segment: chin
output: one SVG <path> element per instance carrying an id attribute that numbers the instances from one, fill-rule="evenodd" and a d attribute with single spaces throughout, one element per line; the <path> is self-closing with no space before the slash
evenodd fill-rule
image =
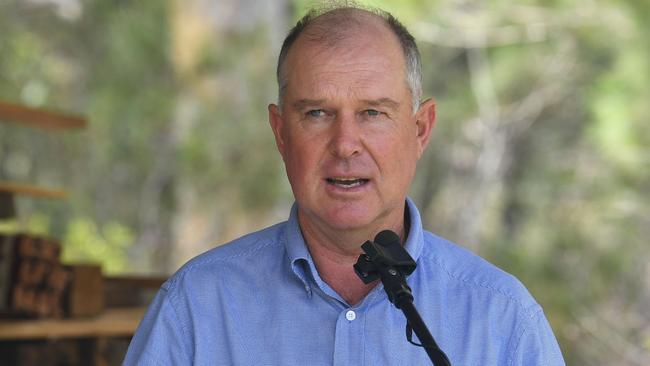
<path id="1" fill-rule="evenodd" d="M 371 226 L 373 222 L 377 221 L 377 216 L 372 208 L 358 207 L 345 207 L 330 209 L 322 219 L 331 227 L 338 230 L 353 230 Z"/>
<path id="2" fill-rule="evenodd" d="M 381 201 L 374 197 L 367 197 L 351 199 L 332 199 L 321 196 L 319 199 L 307 200 L 302 204 L 298 201 L 299 206 L 303 207 L 306 219 L 323 224 L 333 230 L 340 231 L 350 231 L 373 227 L 377 225 L 382 219 L 385 219 L 386 210 Z"/>
<path id="3" fill-rule="evenodd" d="M 369 227 L 372 222 L 373 221 L 365 218 L 351 217 L 336 217 L 327 221 L 328 225 L 334 229 L 342 231 L 350 231 L 364 228 L 365 227 Z"/>

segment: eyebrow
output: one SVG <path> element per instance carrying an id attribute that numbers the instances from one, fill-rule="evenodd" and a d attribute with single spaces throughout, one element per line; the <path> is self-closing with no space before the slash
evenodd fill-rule
<path id="1" fill-rule="evenodd" d="M 377 99 L 371 99 L 361 100 L 361 102 L 367 105 L 374 106 L 385 106 L 395 110 L 399 109 L 400 103 L 390 98 L 384 97 Z M 292 107 L 297 110 L 312 106 L 320 106 L 325 103 L 325 99 L 301 99 L 292 103 Z"/>
<path id="2" fill-rule="evenodd" d="M 384 106 L 392 109 L 395 110 L 399 109 L 400 103 L 390 98 L 384 97 L 385 98 L 381 98 L 374 100 L 362 100 L 362 102 L 368 105 L 373 106 Z"/>
<path id="3" fill-rule="evenodd" d="M 320 106 L 325 103 L 325 99 L 317 99 L 319 100 L 313 99 L 301 99 L 297 101 L 293 103 L 292 102 L 292 107 L 297 110 L 300 110 L 306 107 L 313 106 Z"/>

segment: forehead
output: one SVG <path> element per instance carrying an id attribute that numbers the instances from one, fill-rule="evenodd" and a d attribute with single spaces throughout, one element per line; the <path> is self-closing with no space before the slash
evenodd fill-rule
<path id="1" fill-rule="evenodd" d="M 397 38 L 382 19 L 364 18 L 343 26 L 347 29 L 337 29 L 334 35 L 325 34 L 328 24 L 316 24 L 299 36 L 287 56 L 284 76 L 285 94 L 288 98 L 297 93 L 303 98 L 305 93 L 320 95 L 346 88 L 351 92 L 374 92 L 385 95 L 388 90 L 394 94 L 401 94 L 409 89 L 406 83 L 406 70 L 403 52 Z"/>

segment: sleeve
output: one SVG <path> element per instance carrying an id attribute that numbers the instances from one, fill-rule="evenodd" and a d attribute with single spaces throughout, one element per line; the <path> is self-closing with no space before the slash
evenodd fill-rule
<path id="1" fill-rule="evenodd" d="M 192 364 L 189 349 L 187 332 L 180 321 L 176 310 L 172 304 L 168 290 L 163 286 L 150 305 L 145 315 L 141 321 L 129 346 L 123 365 L 185 365 Z"/>
<path id="2" fill-rule="evenodd" d="M 541 308 L 538 309 L 523 330 L 516 343 L 509 364 L 511 366 L 566 366 L 559 346 L 551 328 Z"/>

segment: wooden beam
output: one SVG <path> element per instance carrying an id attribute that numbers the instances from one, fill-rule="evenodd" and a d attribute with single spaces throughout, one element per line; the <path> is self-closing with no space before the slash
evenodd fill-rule
<path id="1" fill-rule="evenodd" d="M 63 338 L 98 337 L 106 337 L 119 336 L 128 337 L 132 336 L 145 312 L 146 307 L 136 307 L 134 308 L 122 308 L 108 309 L 96 317 L 85 318 L 28 320 L 0 320 L 0 340 L 54 339 Z"/>
<path id="2" fill-rule="evenodd" d="M 142 289 L 154 289 L 157 291 L 168 278 L 169 277 L 163 276 L 148 276 L 124 275 L 119 276 L 106 276 L 104 279 L 105 286 L 106 285 L 117 287 L 139 288 Z"/>
<path id="3" fill-rule="evenodd" d="M 26 195 L 43 198 L 59 199 L 66 198 L 68 194 L 64 191 L 59 189 L 54 189 L 44 188 L 36 186 L 10 182 L 6 182 L 0 181 L 0 192 L 6 192 L 15 194 Z"/>
<path id="4" fill-rule="evenodd" d="M 33 108 L 6 102 L 0 100 L 0 122 L 11 122 L 18 123 L 34 127 L 53 130 L 62 129 L 81 128 L 86 126 L 86 121 L 83 117 L 59 113 L 42 109 Z"/>

